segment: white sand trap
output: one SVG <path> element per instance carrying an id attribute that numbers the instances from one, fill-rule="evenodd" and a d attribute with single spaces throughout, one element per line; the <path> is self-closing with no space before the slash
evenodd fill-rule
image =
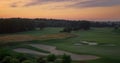
<path id="1" fill-rule="evenodd" d="M 33 50 L 22 48 L 18 48 L 13 50 L 20 53 L 25 53 L 37 55 L 47 55 L 49 54 L 38 52 Z"/>
<path id="2" fill-rule="evenodd" d="M 73 61 L 74 60 L 92 60 L 100 58 L 99 57 L 91 55 L 80 55 L 68 52 L 59 50 L 56 50 L 56 47 L 47 45 L 37 44 L 28 44 L 34 47 L 48 51 L 49 51 L 53 54 L 60 55 L 65 54 L 63 53 L 70 55 Z"/>

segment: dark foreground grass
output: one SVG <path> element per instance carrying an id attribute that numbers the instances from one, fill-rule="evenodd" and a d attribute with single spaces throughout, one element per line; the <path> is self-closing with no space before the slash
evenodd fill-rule
<path id="1" fill-rule="evenodd" d="M 95 60 L 84 61 L 87 63 L 120 63 L 120 60 L 116 59 L 106 58 L 103 58 Z"/>

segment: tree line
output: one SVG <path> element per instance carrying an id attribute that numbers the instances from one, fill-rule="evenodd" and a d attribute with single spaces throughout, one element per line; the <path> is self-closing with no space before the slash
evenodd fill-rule
<path id="1" fill-rule="evenodd" d="M 83 20 L 67 20 L 53 19 L 34 19 L 20 18 L 7 18 L 5 19 L 0 19 L 0 34 L 5 33 L 12 33 L 25 31 L 34 30 L 37 28 L 39 28 L 41 30 L 45 28 L 46 27 L 64 27 L 64 29 L 60 32 L 68 31 L 66 32 L 70 32 L 72 29 L 73 31 L 80 30 L 88 30 L 92 27 L 115 27 L 116 29 L 119 28 L 120 24 L 120 22 L 108 22 L 110 21 L 106 22 L 98 22 Z"/>

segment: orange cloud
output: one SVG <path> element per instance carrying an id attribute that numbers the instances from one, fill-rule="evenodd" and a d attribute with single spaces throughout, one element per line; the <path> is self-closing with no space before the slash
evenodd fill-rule
<path id="1" fill-rule="evenodd" d="M 25 3 L 30 3 L 34 0 L 0 0 L 0 17 L 3 18 L 17 17 L 30 18 L 50 18 L 65 19 L 75 19 L 79 20 L 80 19 L 95 20 L 108 20 L 106 19 L 115 20 L 120 20 L 120 13 L 119 15 L 120 8 L 119 10 L 120 6 L 120 5 L 111 6 L 107 7 L 90 7 L 84 8 L 78 7 L 80 8 L 72 7 L 67 7 L 65 6 L 77 3 L 74 0 L 70 1 L 64 1 L 64 0 L 61 2 L 55 2 L 47 3 L 43 5 L 36 5 L 25 7 L 23 6 L 27 4 Z M 87 0 L 78 0 L 76 1 L 82 2 L 89 1 Z M 48 0 L 44 0 L 46 1 Z"/>

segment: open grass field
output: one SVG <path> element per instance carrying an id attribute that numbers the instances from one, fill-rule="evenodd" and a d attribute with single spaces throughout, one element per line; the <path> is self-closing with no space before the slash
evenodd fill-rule
<path id="1" fill-rule="evenodd" d="M 68 33 L 66 34 L 66 33 L 63 33 L 62 34 L 58 32 L 63 29 L 62 28 L 46 28 L 45 30 L 42 30 L 42 31 L 28 31 L 28 32 L 20 32 L 20 33 L 16 33 L 12 35 L 12 38 L 14 38 L 13 35 L 15 36 L 17 39 L 12 39 L 14 41 L 15 40 L 21 39 L 20 41 L 17 42 L 23 42 L 21 41 L 22 39 L 19 36 L 22 36 L 22 35 L 25 36 L 24 40 L 23 41 L 28 43 L 30 41 L 31 43 L 40 43 L 40 44 L 47 44 L 47 45 L 52 45 L 57 47 L 57 49 L 60 49 L 60 50 L 65 50 L 65 51 L 73 52 L 73 53 L 77 53 L 77 54 L 90 54 L 90 55 L 95 55 L 101 57 L 101 59 L 97 59 L 97 60 L 84 61 L 85 63 L 120 63 L 120 33 L 118 31 L 117 32 L 113 30 L 112 28 L 92 28 L 91 30 L 88 30 L 88 31 L 83 31 L 83 30 L 82 31 L 76 31 L 71 33 L 71 34 L 69 34 Z M 91 46 L 91 45 L 80 45 L 80 46 L 76 46 L 76 45 L 74 45 L 75 43 L 81 42 L 81 41 L 92 41 L 92 42 L 96 42 L 96 43 L 106 43 L 106 44 L 114 44 L 115 46 L 99 46 L 99 45 L 96 45 L 96 46 Z M 9 42 L 9 41 L 11 42 L 10 40 L 11 40 L 9 37 L 11 37 L 11 35 L 9 34 L 8 35 L 1 35 L 0 38 L 1 39 L 0 42 L 2 43 L 2 42 Z M 8 41 L 6 40 L 6 37 L 10 39 Z M 5 38 L 5 40 L 2 39 Z M 42 40 L 42 39 L 45 39 L 45 40 Z M 36 39 L 35 37 L 37 37 Z M 32 39 L 32 41 L 30 39 Z M 17 41 L 15 41 L 16 43 Z M 27 36 L 29 36 L 27 37 Z M 29 37 L 31 37 L 29 38 Z M 41 39 L 41 38 L 43 38 Z M 83 62 L 83 61 L 81 63 Z M 18 38 L 17 37 L 18 37 Z M 39 39 L 39 40 L 38 40 Z M 25 40 L 25 41 L 24 40 Z"/>

